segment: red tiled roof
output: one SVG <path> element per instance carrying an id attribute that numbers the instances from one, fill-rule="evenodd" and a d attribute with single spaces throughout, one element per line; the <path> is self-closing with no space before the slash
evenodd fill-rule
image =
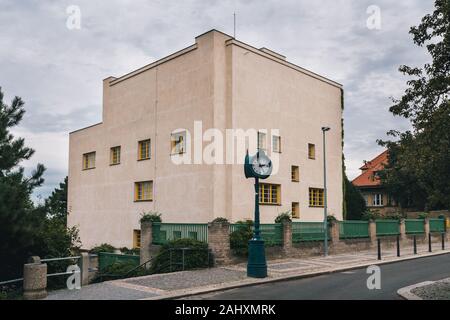
<path id="1" fill-rule="evenodd" d="M 352 184 L 359 187 L 378 186 L 382 183 L 379 178 L 374 176 L 374 172 L 378 171 L 383 169 L 388 160 L 388 152 L 387 150 L 380 154 L 372 160 L 367 162 L 360 168 L 363 172 L 357 177 L 352 181 Z"/>

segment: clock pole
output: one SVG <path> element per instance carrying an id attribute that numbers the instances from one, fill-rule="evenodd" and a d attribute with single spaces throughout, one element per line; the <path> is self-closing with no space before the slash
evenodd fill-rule
<path id="1" fill-rule="evenodd" d="M 254 229 L 254 236 L 249 242 L 247 273 L 247 276 L 257 278 L 262 278 L 267 277 L 267 267 L 265 255 L 265 251 L 264 242 L 261 237 L 260 232 L 260 224 L 259 201 L 259 178 L 255 176 L 255 206 Z"/>

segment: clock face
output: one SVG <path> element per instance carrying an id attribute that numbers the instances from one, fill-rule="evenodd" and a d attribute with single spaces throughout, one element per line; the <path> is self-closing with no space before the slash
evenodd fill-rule
<path id="1" fill-rule="evenodd" d="M 251 161 L 251 165 L 253 170 L 257 175 L 262 176 L 269 176 L 272 170 L 272 164 L 270 159 L 263 153 L 259 153 L 253 157 Z"/>

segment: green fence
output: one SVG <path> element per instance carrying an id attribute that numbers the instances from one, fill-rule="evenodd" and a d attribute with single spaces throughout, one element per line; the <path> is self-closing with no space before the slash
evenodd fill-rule
<path id="1" fill-rule="evenodd" d="M 376 235 L 379 236 L 383 236 L 396 235 L 400 234 L 399 225 L 399 221 L 397 220 L 389 220 L 385 219 L 387 220 L 376 220 Z"/>
<path id="2" fill-rule="evenodd" d="M 292 222 L 292 242 L 295 243 L 307 241 L 317 241 L 324 240 L 324 226 L 323 222 Z M 328 230 L 328 239 L 330 239 L 329 228 Z"/>
<path id="3" fill-rule="evenodd" d="M 264 241 L 266 246 L 277 246 L 283 244 L 283 224 L 260 224 L 260 228 L 261 236 Z M 230 233 L 234 232 L 242 228 L 247 228 L 247 224 L 230 224 Z M 254 230 L 253 225 L 250 229 Z"/>
<path id="4" fill-rule="evenodd" d="M 207 243 L 208 241 L 208 224 L 192 223 L 152 223 L 152 244 L 164 244 L 170 241 L 178 239 L 185 238 L 193 239 Z"/>
<path id="5" fill-rule="evenodd" d="M 260 224 L 260 226 L 261 236 L 264 241 L 266 246 L 273 246 L 282 245 L 283 243 L 283 225 L 281 224 Z"/>
<path id="6" fill-rule="evenodd" d="M 100 272 L 103 272 L 105 268 L 117 262 L 124 263 L 136 266 L 138 266 L 140 262 L 140 256 L 138 255 L 129 255 L 112 253 L 100 252 L 98 255 L 98 268 Z"/>
<path id="7" fill-rule="evenodd" d="M 424 233 L 425 231 L 424 224 L 424 220 L 422 219 L 405 219 L 405 228 L 406 234 L 415 234 Z"/>
<path id="8" fill-rule="evenodd" d="M 430 232 L 445 232 L 445 221 L 444 219 L 440 219 L 430 218 L 429 221 Z"/>
<path id="9" fill-rule="evenodd" d="M 369 236 L 369 222 L 367 221 L 340 221 L 339 224 L 339 235 L 340 239 L 363 238 L 368 238 Z"/>

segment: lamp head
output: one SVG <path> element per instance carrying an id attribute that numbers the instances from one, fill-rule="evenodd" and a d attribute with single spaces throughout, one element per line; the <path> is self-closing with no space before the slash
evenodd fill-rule
<path id="1" fill-rule="evenodd" d="M 324 132 L 331 130 L 330 129 L 330 127 L 323 127 L 320 129 Z"/>

